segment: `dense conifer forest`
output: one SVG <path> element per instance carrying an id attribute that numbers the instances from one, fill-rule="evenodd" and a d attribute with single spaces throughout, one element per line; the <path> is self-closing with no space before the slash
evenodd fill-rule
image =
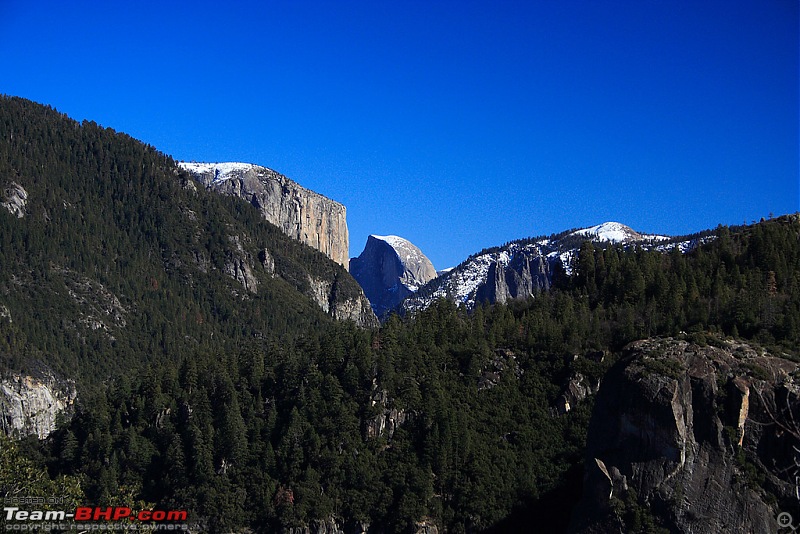
<path id="1" fill-rule="evenodd" d="M 0 300 L 12 317 L 0 319 L 0 354 L 3 371 L 32 371 L 44 367 L 79 383 L 79 406 L 47 440 L 3 441 L 0 486 L 68 495 L 77 503 L 187 509 L 200 530 L 270 532 L 332 518 L 348 523 L 363 522 L 383 532 L 412 532 L 425 519 L 448 532 L 509 531 L 535 517 L 543 531 L 563 532 L 580 493 L 584 449 L 592 401 L 591 396 L 564 414 L 555 409 L 559 395 L 577 373 L 596 384 L 630 341 L 655 336 L 682 337 L 706 345 L 727 337 L 746 339 L 788 359 L 800 358 L 800 218 L 793 214 L 738 228 L 718 227 L 706 243 L 689 253 L 647 251 L 634 247 L 581 245 L 573 275 L 558 278 L 552 290 L 530 300 L 479 306 L 470 313 L 444 300 L 408 318 L 392 317 L 377 331 L 331 320 L 298 291 L 308 270 L 336 278 L 344 292 L 358 291 L 348 274 L 319 254 L 284 237 L 244 202 L 189 190 L 173 161 L 153 148 L 92 123 L 78 124 L 53 110 L 14 98 L 1 98 L 0 109 L 0 184 L 21 183 L 29 194 L 29 211 L 21 220 L 0 208 Z M 258 294 L 250 295 L 220 271 L 225 258 L 236 251 L 231 236 L 237 236 L 254 258 L 265 247 L 275 255 L 277 277 L 262 275 Z M 93 330 L 81 322 L 90 317 L 104 325 Z"/>

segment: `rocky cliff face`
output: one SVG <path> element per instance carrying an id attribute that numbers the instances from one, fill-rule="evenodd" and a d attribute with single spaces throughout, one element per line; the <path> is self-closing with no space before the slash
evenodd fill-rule
<path id="1" fill-rule="evenodd" d="M 568 231 L 552 236 L 520 240 L 473 255 L 456 267 L 445 271 L 405 300 L 398 309 L 404 312 L 412 312 L 426 308 L 437 299 L 445 298 L 472 309 L 479 302 L 505 302 L 511 299 L 531 297 L 550 288 L 554 274 L 559 270 L 568 275 L 572 272 L 573 261 L 583 241 L 592 241 L 602 246 L 613 244 L 624 246 L 634 245 L 666 252 L 676 247 L 683 252 L 691 250 L 701 242 L 697 236 L 674 237 L 643 234 L 619 223 L 608 222 L 593 227 L 572 231 Z"/>
<path id="2" fill-rule="evenodd" d="M 654 339 L 631 343 L 622 360 L 606 375 L 598 393 L 588 435 L 584 497 L 573 518 L 572 532 L 626 532 L 644 509 L 657 523 L 673 532 L 777 532 L 777 516 L 784 511 L 800 518 L 796 476 L 800 475 L 800 385 L 798 364 L 768 355 L 740 342 L 720 342 L 721 347 L 701 346 L 676 339 Z"/>
<path id="3" fill-rule="evenodd" d="M 445 298 L 465 305 L 470 309 L 480 302 L 499 302 L 504 303 L 510 299 L 531 297 L 543 291 L 549 290 L 555 266 L 562 261 L 557 251 L 539 243 L 531 244 L 512 244 L 500 250 L 477 255 L 431 282 L 417 293 L 403 302 L 402 306 L 405 311 L 414 311 L 425 308 L 438 298 Z"/>
<path id="4" fill-rule="evenodd" d="M 318 250 L 346 268 L 348 267 L 349 247 L 349 236 L 346 221 L 346 209 L 343 205 L 299 185 L 288 178 L 272 170 L 256 165 L 240 163 L 223 163 L 213 164 L 184 162 L 179 165 L 208 189 L 245 199 L 257 208 L 265 219 L 279 228 L 287 235 Z"/>
<path id="5" fill-rule="evenodd" d="M 311 297 L 321 309 L 337 320 L 350 320 L 363 327 L 370 328 L 379 326 L 378 320 L 373 312 L 369 302 L 363 294 L 349 298 L 341 298 L 336 289 L 336 281 L 324 280 L 309 277 L 308 282 Z"/>
<path id="6" fill-rule="evenodd" d="M 399 426 L 406 422 L 408 416 L 404 410 L 393 406 L 393 399 L 390 398 L 386 390 L 377 391 L 377 382 L 373 380 L 373 392 L 370 402 L 373 407 L 377 406 L 379 411 L 377 415 L 365 422 L 366 432 L 367 439 L 376 439 L 384 435 L 390 441 Z"/>
<path id="7" fill-rule="evenodd" d="M 45 438 L 56 428 L 56 419 L 59 414 L 72 409 L 76 396 L 74 384 L 60 382 L 50 375 L 39 378 L 14 374 L 0 381 L 0 427 L 5 434 L 11 436 L 36 435 L 40 440 Z"/>
<path id="8" fill-rule="evenodd" d="M 0 205 L 7 209 L 11 213 L 21 219 L 26 213 L 26 206 L 28 199 L 28 194 L 22 186 L 12 181 L 5 189 L 3 193 L 3 199 Z"/>
<path id="9" fill-rule="evenodd" d="M 359 283 L 370 302 L 377 316 L 381 317 L 415 292 L 420 287 L 437 276 L 436 271 L 429 259 L 414 245 L 407 240 L 396 236 L 380 236 L 370 235 L 365 247 L 359 257 L 350 260 L 350 272 Z"/>

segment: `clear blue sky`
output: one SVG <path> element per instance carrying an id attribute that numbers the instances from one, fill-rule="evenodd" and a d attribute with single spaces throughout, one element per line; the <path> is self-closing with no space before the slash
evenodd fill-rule
<path id="1" fill-rule="evenodd" d="M 142 140 L 179 159 L 202 161 L 245 161 L 265 165 L 347 206 L 352 256 L 360 253 L 369 234 L 398 234 L 417 244 L 439 269 L 456 264 L 475 251 L 518 238 L 617 219 L 641 231 L 680 234 L 799 210 L 798 186 L 798 0 L 708 1 L 631 0 L 627 1 L 389 1 L 173 2 L 0 0 L 0 92 L 46 103 L 79 120 L 87 118 Z"/>

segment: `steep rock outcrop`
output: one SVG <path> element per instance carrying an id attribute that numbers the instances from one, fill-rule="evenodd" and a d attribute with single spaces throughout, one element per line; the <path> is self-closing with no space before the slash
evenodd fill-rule
<path id="1" fill-rule="evenodd" d="M 418 288 L 436 277 L 437 273 L 431 262 L 417 247 L 407 240 L 396 236 L 380 236 L 370 235 L 365 247 L 359 256 L 350 260 L 350 271 L 364 291 L 378 317 L 382 317 L 406 298 L 414 293 Z"/>
<path id="2" fill-rule="evenodd" d="M 501 255 L 490 265 L 487 276 L 486 281 L 478 286 L 475 292 L 476 300 L 480 301 L 504 303 L 511 299 L 530 297 L 542 292 L 549 290 L 552 276 L 550 262 L 540 255 L 523 254 L 515 255 L 511 258 Z"/>
<path id="3" fill-rule="evenodd" d="M 28 193 L 22 186 L 12 181 L 4 190 L 1 205 L 18 218 L 22 218 L 26 213 L 26 206 L 28 198 Z"/>
<path id="4" fill-rule="evenodd" d="M 258 209 L 265 219 L 282 230 L 285 234 L 318 250 L 346 268 L 348 267 L 349 247 L 349 236 L 346 221 L 346 208 L 341 204 L 303 187 L 286 177 L 268 168 L 244 163 L 191 163 L 183 162 L 179 165 L 208 189 L 245 199 Z"/>
<path id="5" fill-rule="evenodd" d="M 414 295 L 402 302 L 402 310 L 407 311 L 415 311 L 425 308 L 438 298 L 445 298 L 464 305 L 470 309 L 480 302 L 499 302 L 504 303 L 511 299 L 530 297 L 549 290 L 556 264 L 561 265 L 562 261 L 556 249 L 540 243 L 512 244 L 500 250 L 477 255 L 432 281 Z"/>
<path id="6" fill-rule="evenodd" d="M 384 436 L 390 441 L 399 426 L 406 422 L 407 416 L 406 412 L 393 406 L 393 401 L 388 395 L 387 390 L 382 390 L 378 391 L 374 389 L 370 402 L 373 407 L 377 407 L 380 413 L 365 422 L 367 438 L 374 439 Z M 377 388 L 377 382 L 373 382 L 373 388 Z"/>
<path id="7" fill-rule="evenodd" d="M 229 253 L 223 267 L 223 272 L 237 281 L 249 292 L 255 294 L 258 290 L 258 281 L 253 271 L 253 260 L 243 247 L 239 236 L 229 236 L 229 241 L 236 247 L 236 251 Z M 271 270 L 266 261 L 267 257 L 271 259 L 267 250 L 263 249 L 259 255 L 263 255 L 265 260 L 261 262 L 263 267 L 269 272 L 274 271 L 274 261 Z"/>
<path id="8" fill-rule="evenodd" d="M 51 375 L 46 375 L 39 378 L 15 374 L 0 380 L 0 427 L 5 434 L 11 436 L 36 435 L 40 440 L 46 437 L 56 428 L 56 420 L 59 414 L 72 409 L 76 396 L 75 386 L 71 383 L 59 381 Z"/>
<path id="9" fill-rule="evenodd" d="M 800 445 L 800 382 L 795 377 L 800 367 L 794 362 L 764 354 L 741 342 L 720 342 L 721 347 L 703 346 L 669 338 L 639 341 L 629 345 L 623 358 L 605 377 L 598 393 L 587 439 L 586 474 L 583 500 L 573 516 L 572 532 L 626 532 L 625 520 L 634 508 L 648 510 L 656 521 L 673 532 L 777 532 L 779 512 L 796 513 L 800 508 L 797 496 L 797 476 Z"/>
<path id="10" fill-rule="evenodd" d="M 555 409 L 556 414 L 563 415 L 567 413 L 588 397 L 596 393 L 599 388 L 599 383 L 593 383 L 580 373 L 575 372 L 568 380 L 562 392 L 556 400 Z"/>
<path id="11" fill-rule="evenodd" d="M 362 327 L 371 328 L 379 326 L 378 320 L 372 309 L 368 300 L 362 293 L 345 298 L 340 295 L 337 289 L 337 280 L 316 279 L 309 276 L 308 285 L 311 298 L 321 309 L 337 320 L 349 320 Z"/>

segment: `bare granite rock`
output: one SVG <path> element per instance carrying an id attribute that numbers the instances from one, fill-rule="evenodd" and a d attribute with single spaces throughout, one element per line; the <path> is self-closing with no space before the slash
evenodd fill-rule
<path id="1" fill-rule="evenodd" d="M 5 434 L 11 436 L 21 436 L 34 435 L 43 440 L 55 429 L 57 417 L 60 413 L 72 410 L 77 395 L 74 384 L 60 381 L 51 375 L 35 377 L 18 374 L 13 374 L 0 380 L 0 427 Z"/>
<path id="2" fill-rule="evenodd" d="M 347 269 L 349 261 L 349 235 L 346 220 L 346 208 L 341 204 L 303 187 L 286 177 L 270 169 L 256 165 L 241 163 L 184 163 L 179 165 L 208 189 L 244 199 L 257 208 L 265 219 L 282 230 L 285 234 L 318 250 Z"/>
<path id="3" fill-rule="evenodd" d="M 437 276 L 436 270 L 428 258 L 414 245 L 406 239 L 396 236 L 380 236 L 370 235 L 363 251 L 358 257 L 350 260 L 350 272 L 360 285 L 369 300 L 376 315 L 381 318 L 419 288 Z"/>
<path id="4" fill-rule="evenodd" d="M 598 394 L 588 434 L 584 496 L 573 516 L 571 532 L 625 532 L 624 518 L 632 500 L 671 532 L 777 532 L 779 513 L 786 512 L 800 518 L 797 482 L 800 441 L 800 390 L 797 363 L 769 355 L 746 344 L 733 341 L 720 342 L 718 346 L 704 346 L 669 338 L 638 341 L 629 345 L 622 360 L 606 374 Z"/>
<path id="5" fill-rule="evenodd" d="M 18 218 L 22 218 L 26 213 L 26 206 L 28 198 L 28 194 L 24 188 L 15 182 L 11 182 L 4 190 L 1 205 Z"/>

